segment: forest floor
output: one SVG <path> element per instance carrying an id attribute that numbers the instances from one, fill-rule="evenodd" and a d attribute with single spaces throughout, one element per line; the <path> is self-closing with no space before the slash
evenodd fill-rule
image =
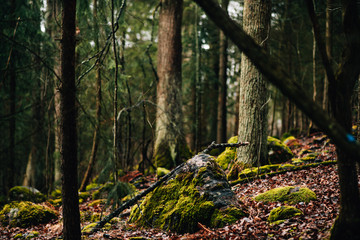
<path id="1" fill-rule="evenodd" d="M 247 209 L 249 215 L 239 220 L 235 223 L 222 228 L 210 229 L 203 225 L 199 225 L 200 229 L 197 233 L 179 235 L 173 232 L 165 232 L 161 230 L 152 228 L 139 228 L 126 222 L 127 218 L 126 214 L 121 218 L 107 230 L 102 230 L 92 235 L 87 235 L 82 239 L 301 239 L 323 239 L 329 236 L 329 232 L 339 210 L 339 191 L 337 169 L 336 165 L 321 165 L 308 169 L 288 172 L 236 185 L 232 187 L 234 191 Z M 294 206 L 302 211 L 304 214 L 286 221 L 278 225 L 270 225 L 267 220 L 270 212 L 273 208 L 283 205 L 282 203 L 270 203 L 266 204 L 254 201 L 253 197 L 262 192 L 282 186 L 295 186 L 306 187 L 314 191 L 317 196 L 317 200 L 306 203 L 299 203 Z M 47 224 L 26 229 L 0 227 L 0 239 L 12 239 L 16 234 L 21 233 L 25 236 L 32 231 L 36 231 L 41 234 L 35 239 L 55 239 L 60 237 L 61 233 L 61 222 L 57 220 Z M 332 144 L 315 143 L 314 139 L 320 135 L 310 137 L 296 139 L 300 145 L 292 150 L 296 156 L 304 149 L 309 149 L 319 154 L 318 159 L 323 161 L 336 159 L 335 149 Z M 80 211 L 102 212 L 103 208 L 99 205 L 89 206 L 91 200 L 83 202 L 80 206 Z M 110 213 L 112 209 L 108 208 L 102 215 L 106 215 Z M 149 176 L 149 184 L 156 178 Z M 57 209 L 60 213 L 62 209 Z M 85 225 L 89 223 L 82 223 Z"/>

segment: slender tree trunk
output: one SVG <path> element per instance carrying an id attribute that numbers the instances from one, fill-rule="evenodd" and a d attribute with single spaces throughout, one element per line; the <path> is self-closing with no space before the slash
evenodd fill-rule
<path id="1" fill-rule="evenodd" d="M 194 30 L 195 44 L 195 89 L 196 93 L 195 110 L 196 114 L 195 115 L 195 152 L 199 152 L 202 137 L 201 116 L 202 91 L 202 86 L 200 68 L 200 51 L 201 47 L 199 39 L 200 38 L 199 33 L 198 27 L 199 25 L 199 10 L 197 5 L 195 5 L 195 26 Z"/>
<path id="2" fill-rule="evenodd" d="M 267 120 L 268 106 L 266 102 L 268 97 L 267 85 L 263 76 L 246 56 L 244 53 L 240 59 L 242 59 L 240 79 L 240 91 L 239 96 L 240 100 L 239 117 L 239 130 L 238 135 L 240 141 L 245 141 L 250 142 L 250 145 L 237 149 L 237 165 L 253 166 L 266 164 L 268 162 L 267 157 Z M 244 0 L 244 7 L 243 27 L 246 32 L 255 39 L 256 42 L 266 48 L 266 42 L 269 36 L 270 19 L 271 9 L 271 0 L 256 2 L 249 0 Z"/>
<path id="3" fill-rule="evenodd" d="M 327 0 L 326 4 L 326 25 L 325 38 L 326 50 L 327 56 L 330 62 L 330 65 L 332 62 L 332 39 L 333 19 L 333 7 L 334 1 L 332 0 Z M 328 91 L 328 78 L 326 73 L 325 75 L 324 82 L 323 95 L 323 99 L 322 103 L 323 109 L 328 111 L 329 106 Z"/>
<path id="4" fill-rule="evenodd" d="M 79 191 L 84 191 L 91 177 L 91 175 L 96 159 L 97 151 L 99 143 L 100 128 L 101 106 L 102 99 L 101 86 L 101 69 L 99 61 L 96 67 L 96 73 L 95 77 L 96 81 L 96 123 L 94 132 L 93 136 L 93 140 L 91 154 L 87 169 L 84 176 L 80 186 Z M 98 7 L 97 4 L 97 0 L 93 0 L 93 6 L 94 28 L 94 32 L 95 40 L 94 38 L 96 52 L 100 51 L 99 50 L 99 28 L 97 15 L 97 11 Z"/>
<path id="5" fill-rule="evenodd" d="M 77 122 L 76 118 L 77 114 L 76 101 L 75 68 L 75 27 L 76 5 L 76 0 L 72 1 L 63 1 L 62 18 L 61 45 L 61 81 L 59 89 L 60 97 L 60 148 L 62 176 L 62 192 L 63 214 L 63 238 L 66 240 L 81 239 L 80 222 L 80 217 L 78 201 L 78 188 L 77 169 L 78 165 L 77 154 Z"/>
<path id="6" fill-rule="evenodd" d="M 164 167 L 168 169 L 177 165 L 185 158 L 190 157 L 186 152 L 185 139 L 183 134 L 182 117 L 182 94 L 181 89 L 182 85 L 181 70 L 181 56 L 182 52 L 181 39 L 181 28 L 183 0 L 162 0 L 159 21 L 158 46 L 158 69 L 159 81 L 157 85 L 157 102 L 156 125 L 156 133 L 154 148 L 154 158 L 157 167 Z"/>
<path id="7" fill-rule="evenodd" d="M 218 103 L 217 134 L 217 143 L 223 143 L 227 141 L 227 106 L 226 108 L 227 102 L 227 59 L 228 55 L 227 54 L 228 42 L 227 38 L 221 30 L 220 32 L 220 36 L 219 65 L 219 94 Z M 223 10 L 227 11 L 228 6 L 229 2 L 228 0 L 222 0 L 221 2 Z"/>

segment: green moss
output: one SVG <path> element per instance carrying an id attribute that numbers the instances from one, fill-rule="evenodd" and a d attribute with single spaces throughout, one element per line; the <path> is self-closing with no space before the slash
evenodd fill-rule
<path id="1" fill-rule="evenodd" d="M 307 188 L 301 188 L 297 187 L 287 186 L 288 187 L 283 187 L 272 189 L 264 193 L 260 194 L 255 197 L 255 201 L 270 202 L 287 202 L 293 204 L 301 202 L 308 202 L 311 200 L 316 200 L 316 195 L 314 192 Z"/>
<path id="2" fill-rule="evenodd" d="M 112 182 L 108 182 L 104 184 L 100 187 L 100 188 L 92 193 L 92 198 L 93 200 L 106 198 L 109 192 L 114 187 L 114 183 Z"/>
<path id="3" fill-rule="evenodd" d="M 293 157 L 293 153 L 291 151 L 289 147 L 284 144 L 278 139 L 268 136 L 267 141 L 269 153 L 269 162 L 272 164 L 282 163 L 287 161 L 291 159 Z"/>
<path id="4" fill-rule="evenodd" d="M 91 211 L 80 211 L 80 218 L 81 222 L 96 222 L 100 221 L 100 217 L 101 215 L 102 214 L 98 213 Z"/>
<path id="5" fill-rule="evenodd" d="M 96 200 L 91 201 L 93 202 L 88 203 L 88 206 L 93 207 L 91 206 L 102 205 L 106 203 L 106 199 L 98 199 Z"/>
<path id="6" fill-rule="evenodd" d="M 242 171 L 239 175 L 238 177 L 241 178 L 251 177 L 262 174 L 271 172 L 271 170 L 270 165 L 266 165 L 259 167 L 247 168 Z"/>
<path id="7" fill-rule="evenodd" d="M 165 168 L 159 167 L 158 167 L 156 171 L 157 176 L 160 177 L 161 177 L 169 173 L 171 171 Z"/>
<path id="8" fill-rule="evenodd" d="M 224 152 L 223 152 L 217 157 L 216 161 L 220 166 L 223 170 L 225 170 L 229 168 L 229 164 L 230 166 L 232 165 L 231 163 L 235 161 L 236 157 L 236 150 L 231 148 L 226 148 Z"/>
<path id="9" fill-rule="evenodd" d="M 23 201 L 21 202 L 12 202 L 4 206 L 3 210 L 0 213 L 0 222 L 4 225 L 9 225 L 12 227 L 27 227 L 40 224 L 47 223 L 53 219 L 57 217 L 58 214 L 50 208 L 40 205 L 38 205 L 28 201 Z"/>
<path id="10" fill-rule="evenodd" d="M 91 223 L 87 225 L 84 228 L 83 226 L 82 233 L 85 234 L 90 234 L 95 226 L 97 225 L 96 221 L 95 223 Z M 111 224 L 107 223 L 106 223 L 104 227 L 102 228 L 106 230 L 110 230 L 111 228 Z"/>
<path id="11" fill-rule="evenodd" d="M 146 196 L 140 206 L 133 207 L 129 218 L 129 222 L 134 223 L 140 226 L 155 227 L 160 228 L 166 231 L 174 231 L 179 233 L 194 232 L 198 230 L 198 222 L 210 227 L 215 227 L 215 223 L 219 225 L 229 223 L 228 220 L 234 220 L 240 213 L 234 209 L 220 212 L 216 212 L 215 204 L 207 198 L 209 194 L 200 194 L 199 189 L 203 185 L 203 180 L 208 178 L 209 174 L 213 174 L 210 179 L 223 178 L 225 177 L 223 170 L 214 162 L 203 167 L 196 172 L 184 173 L 180 173 L 173 179 L 169 180 L 166 184 L 156 188 L 153 192 Z M 225 188 L 219 182 L 219 188 Z M 221 218 L 222 215 L 229 215 L 225 217 Z M 214 189 L 218 186 L 214 186 Z M 216 213 L 216 216 L 212 216 Z"/>
<path id="12" fill-rule="evenodd" d="M 46 201 L 46 197 L 36 189 L 22 186 L 15 186 L 9 190 L 9 195 L 10 201 L 30 201 L 36 203 L 38 203 Z"/>
<path id="13" fill-rule="evenodd" d="M 225 209 L 220 209 L 219 211 L 217 208 L 212 216 L 211 222 L 211 226 L 216 227 L 224 227 L 225 225 L 234 223 L 242 217 L 243 217 L 246 215 L 243 211 L 236 207 L 229 207 Z"/>
<path id="14" fill-rule="evenodd" d="M 57 190 L 52 191 L 50 195 L 53 199 L 61 198 L 61 190 L 59 189 L 55 189 Z"/>
<path id="15" fill-rule="evenodd" d="M 79 199 L 86 200 L 90 197 L 90 193 L 86 192 L 80 192 L 79 195 Z"/>
<path id="16" fill-rule="evenodd" d="M 294 169 L 297 167 L 295 165 L 291 164 L 283 164 L 281 165 L 280 165 L 278 169 L 281 170 L 289 170 Z"/>
<path id="17" fill-rule="evenodd" d="M 271 223 L 275 223 L 276 221 L 283 220 L 291 218 L 295 216 L 298 216 L 303 214 L 302 211 L 294 207 L 290 206 L 281 206 L 272 210 L 271 210 L 268 220 Z"/>
<path id="18" fill-rule="evenodd" d="M 86 191 L 96 190 L 100 188 L 102 186 L 100 184 L 96 183 L 90 183 L 90 184 L 86 186 Z"/>
<path id="19" fill-rule="evenodd" d="M 22 239 L 23 237 L 24 236 L 20 233 L 19 233 L 15 235 L 14 238 L 15 239 Z"/>
<path id="20" fill-rule="evenodd" d="M 32 239 L 37 237 L 41 234 L 40 233 L 36 231 L 32 231 L 28 234 L 27 235 L 25 239 Z"/>
<path id="21" fill-rule="evenodd" d="M 238 136 L 234 136 L 230 138 L 227 142 L 228 143 L 238 143 Z"/>

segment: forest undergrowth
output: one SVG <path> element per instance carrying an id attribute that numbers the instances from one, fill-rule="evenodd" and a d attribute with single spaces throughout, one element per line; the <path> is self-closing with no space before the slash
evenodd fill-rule
<path id="1" fill-rule="evenodd" d="M 83 239 L 301 239 L 323 239 L 329 237 L 329 232 L 339 210 L 339 190 L 337 170 L 337 165 L 321 165 L 312 168 L 288 172 L 251 181 L 231 187 L 248 211 L 248 216 L 238 220 L 235 224 L 216 229 L 211 229 L 199 223 L 199 232 L 181 235 L 152 228 L 140 229 L 126 222 L 128 215 L 124 214 L 117 222 L 112 224 L 110 230 L 102 230 L 90 235 L 83 236 Z M 281 203 L 265 203 L 253 201 L 253 197 L 268 190 L 284 186 L 294 186 L 307 187 L 316 193 L 318 200 L 307 203 L 300 203 L 293 205 L 305 214 L 286 220 L 282 224 L 274 225 L 269 224 L 267 220 L 272 209 L 287 204 Z M 0 239 L 14 239 L 17 234 L 21 233 L 23 237 L 35 231 L 39 233 L 38 239 L 56 239 L 61 237 L 61 221 L 57 220 L 50 223 L 26 229 L 20 228 L 11 228 L 0 226 Z M 307 149 L 317 154 L 317 161 L 336 160 L 335 147 L 330 143 L 324 143 L 324 141 L 313 141 L 320 135 L 296 139 L 299 146 L 291 149 L 297 157 Z M 101 213 L 103 217 L 111 212 L 111 208 L 104 209 L 101 204 L 89 205 L 92 200 L 82 202 L 79 209 L 84 212 Z M 147 176 L 147 187 L 157 179 L 153 176 Z M 83 227 L 90 222 L 82 222 Z M 61 207 L 56 209 L 61 213 Z"/>

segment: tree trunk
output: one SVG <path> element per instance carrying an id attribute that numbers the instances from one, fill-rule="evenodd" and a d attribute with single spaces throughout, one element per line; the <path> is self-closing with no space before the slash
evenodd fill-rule
<path id="1" fill-rule="evenodd" d="M 217 143 L 225 143 L 227 140 L 227 83 L 227 59 L 228 55 L 227 54 L 228 42 L 227 38 L 224 33 L 220 30 L 220 35 L 219 64 L 219 90 L 218 103 L 218 107 L 217 114 L 218 112 L 217 125 Z M 227 0 L 221 0 L 222 7 L 226 12 L 228 7 L 229 1 Z"/>
<path id="2" fill-rule="evenodd" d="M 358 13 L 358 7 L 356 1 L 343 0 L 343 25 L 345 36 L 345 48 L 343 54 L 343 58 L 340 65 L 341 67 L 337 74 L 335 83 L 329 82 L 329 91 L 334 95 L 330 95 L 331 109 L 336 120 L 343 126 L 346 131 L 351 132 L 352 124 L 352 116 L 351 99 L 355 85 L 358 80 L 360 71 L 358 67 L 360 64 L 360 58 L 359 54 L 360 48 L 360 21 Z M 340 189 L 340 211 L 332 229 L 331 239 L 360 239 L 360 201 L 358 181 L 358 175 L 356 165 L 357 158 L 352 156 L 340 148 L 337 148 L 339 181 Z"/>
<path id="3" fill-rule="evenodd" d="M 84 191 L 86 187 L 89 182 L 91 175 L 96 159 L 97 151 L 99 143 L 100 128 L 101 106 L 102 96 L 101 91 L 101 73 L 100 64 L 98 61 L 96 68 L 96 76 L 95 74 L 96 82 L 96 123 L 94 132 L 93 139 L 91 154 L 87 169 L 84 176 L 80 186 L 79 191 Z M 93 7 L 94 27 L 94 31 L 95 40 L 94 38 L 96 52 L 100 51 L 99 50 L 99 28 L 97 14 L 97 0 L 93 0 Z"/>
<path id="4" fill-rule="evenodd" d="M 237 150 L 237 164 L 248 166 L 263 165 L 268 163 L 267 156 L 267 120 L 268 106 L 266 102 L 268 97 L 267 85 L 263 76 L 252 63 L 250 59 L 244 54 L 242 54 L 242 60 L 240 77 L 239 110 L 239 133 L 238 131 L 239 140 L 249 142 L 249 145 Z M 244 3 L 243 27 L 246 32 L 255 39 L 256 42 L 264 47 L 268 38 L 270 22 L 271 4 L 271 0 L 256 2 L 249 0 L 245 0 Z"/>
<path id="5" fill-rule="evenodd" d="M 333 0 L 327 0 L 326 5 L 326 26 L 325 35 L 326 53 L 331 65 L 332 65 L 332 39 L 333 19 L 333 4 L 334 4 Z M 323 98 L 322 105 L 324 110 L 327 111 L 329 110 L 328 87 L 328 79 L 327 74 L 325 74 L 324 83 L 323 94 Z"/>
<path id="6" fill-rule="evenodd" d="M 183 157 L 188 158 L 184 153 L 186 150 L 185 139 L 183 134 L 182 117 L 182 94 L 181 89 L 182 85 L 181 70 L 181 56 L 182 52 L 181 39 L 181 28 L 183 0 L 162 0 L 159 21 L 158 46 L 158 69 L 159 81 L 157 85 L 157 101 L 156 124 L 156 132 L 154 148 L 154 158 L 157 167 L 164 167 L 168 169 L 177 165 L 181 162 Z"/>
<path id="7" fill-rule="evenodd" d="M 78 194 L 77 169 L 78 165 L 77 158 L 77 125 L 76 115 L 77 117 L 76 98 L 75 71 L 75 27 L 76 5 L 76 0 L 72 1 L 63 1 L 62 18 L 61 45 L 61 81 L 59 89 L 60 97 L 60 147 L 62 178 L 62 192 L 63 214 L 63 238 L 66 240 L 81 239 L 80 222 L 80 217 L 78 201 Z"/>

